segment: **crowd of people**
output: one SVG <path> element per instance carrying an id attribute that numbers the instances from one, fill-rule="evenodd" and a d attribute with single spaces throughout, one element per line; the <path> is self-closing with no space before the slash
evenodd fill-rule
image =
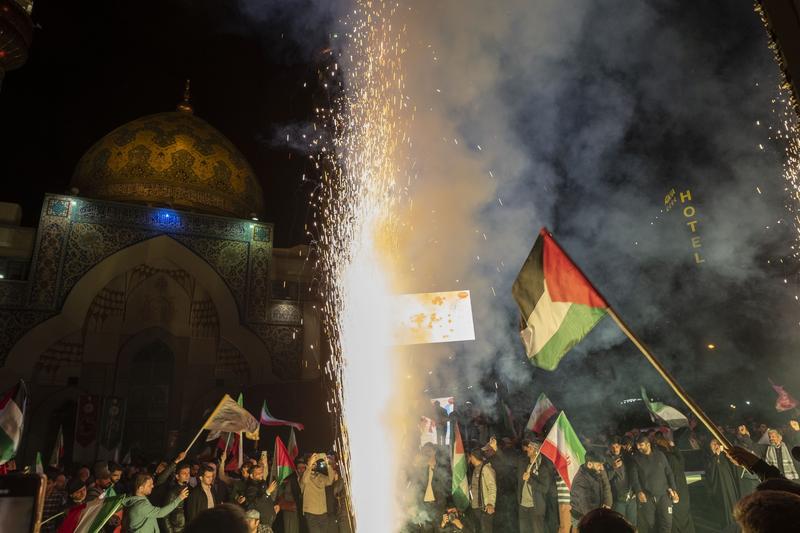
<path id="1" fill-rule="evenodd" d="M 124 465 L 104 461 L 98 462 L 91 468 L 83 464 L 67 470 L 57 467 L 46 467 L 47 482 L 41 531 L 45 533 L 72 532 L 75 526 L 70 511 L 95 500 L 122 496 L 120 509 L 103 527 L 104 532 L 171 533 L 196 533 L 209 531 L 236 531 L 235 526 L 217 527 L 226 520 L 244 521 L 250 533 L 271 533 L 274 527 L 285 533 L 348 533 L 352 531 L 344 497 L 344 488 L 335 454 L 320 453 L 297 457 L 295 462 L 296 471 L 278 484 L 274 470 L 271 474 L 267 452 L 261 452 L 257 459 L 246 457 L 239 468 L 231 469 L 226 465 L 227 455 L 223 452 L 216 460 L 187 460 L 186 453 L 180 453 L 172 460 L 146 464 L 140 462 Z M 8 474 L 14 474 L 12 461 Z M 223 511 L 209 512 L 220 507 Z"/>
<path id="2" fill-rule="evenodd" d="M 426 444 L 417 456 L 408 476 L 412 497 L 408 531 L 431 532 L 440 531 L 550 533 L 601 531 L 638 531 L 642 533 L 695 532 L 694 516 L 700 516 L 704 526 L 725 532 L 800 531 L 800 486 L 796 482 L 800 468 L 800 447 L 792 455 L 792 447 L 800 445 L 800 425 L 794 419 L 783 428 L 753 427 L 743 425 L 733 428 L 718 428 L 735 448 L 726 452 L 718 440 L 690 427 L 673 431 L 666 427 L 635 430 L 619 436 L 606 436 L 603 440 L 583 438 L 586 449 L 585 461 L 568 487 L 551 461 L 539 453 L 549 426 L 539 434 L 526 433 L 518 437 L 489 438 L 485 445 L 480 438 L 498 427 L 482 427 L 482 419 L 470 420 L 460 432 L 466 434 L 470 468 L 469 508 L 457 510 L 451 492 L 450 448 L 438 442 Z M 692 456 L 691 475 L 700 482 L 693 492 L 702 501 L 692 502 L 687 477 L 686 454 Z M 452 417 L 435 419 L 441 435 L 449 424 L 459 423 Z M 592 529 L 591 523 L 613 523 L 608 529 Z"/>

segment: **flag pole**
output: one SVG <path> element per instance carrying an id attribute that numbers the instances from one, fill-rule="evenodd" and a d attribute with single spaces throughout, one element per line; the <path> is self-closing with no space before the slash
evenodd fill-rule
<path id="1" fill-rule="evenodd" d="M 726 451 L 732 450 L 733 446 L 725 436 L 702 409 L 689 395 L 655 356 L 630 329 L 612 307 L 608 306 L 608 313 L 617 325 L 651 364 L 661 376 L 670 386 L 675 393 L 711 433 L 714 437 Z"/>
<path id="2" fill-rule="evenodd" d="M 597 294 L 603 299 L 607 306 L 607 312 L 622 331 L 633 343 L 684 403 L 718 441 L 725 451 L 731 450 L 733 446 L 701 408 L 688 394 L 655 356 L 630 329 L 611 306 L 600 292 L 561 246 L 547 229 L 542 228 L 550 237 L 554 243 Z"/>
<path id="3" fill-rule="evenodd" d="M 187 447 L 184 451 L 184 454 L 188 454 L 189 450 L 200 436 L 206 425 L 209 420 L 214 417 L 221 407 L 226 397 L 230 397 L 226 394 L 225 394 L 218 404 L 196 434 Z"/>

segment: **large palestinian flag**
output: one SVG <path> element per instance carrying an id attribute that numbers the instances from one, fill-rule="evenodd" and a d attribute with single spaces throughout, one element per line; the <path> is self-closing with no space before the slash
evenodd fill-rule
<path id="1" fill-rule="evenodd" d="M 467 475 L 467 463 L 460 431 L 457 423 L 454 423 L 454 443 L 451 462 L 452 472 L 452 497 L 454 505 L 459 509 L 463 511 L 469 506 L 469 481 Z"/>
<path id="2" fill-rule="evenodd" d="M 512 292 L 525 321 L 521 336 L 529 359 L 535 365 L 548 370 L 555 370 L 561 358 L 593 328 L 607 312 L 608 305 L 544 227 L 513 285 Z"/>

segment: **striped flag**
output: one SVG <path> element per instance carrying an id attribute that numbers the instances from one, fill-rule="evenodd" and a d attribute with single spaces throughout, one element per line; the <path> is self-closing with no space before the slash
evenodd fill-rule
<path id="1" fill-rule="evenodd" d="M 260 416 L 260 424 L 267 426 L 290 426 L 302 431 L 305 426 L 301 423 L 282 420 L 274 417 L 269 411 L 265 400 L 262 405 L 262 408 Z"/>
<path id="2" fill-rule="evenodd" d="M 273 464 L 271 472 L 271 478 L 276 481 L 279 485 L 296 470 L 295 465 L 280 437 L 276 436 L 273 460 Z"/>
<path id="3" fill-rule="evenodd" d="M 586 452 L 573 428 L 562 411 L 559 415 L 541 447 L 540 453 L 550 460 L 567 486 L 571 490 L 572 482 L 584 460 Z"/>
<path id="4" fill-rule="evenodd" d="M 541 393 L 532 411 L 525 429 L 539 435 L 543 430 L 545 425 L 549 419 L 555 415 L 558 411 L 549 399 L 544 393 Z"/>
<path id="5" fill-rule="evenodd" d="M 294 427 L 290 427 L 290 434 L 287 446 L 288 453 L 292 460 L 295 460 L 299 454 L 299 449 L 296 438 Z"/>
<path id="6" fill-rule="evenodd" d="M 565 354 L 589 333 L 606 314 L 608 305 L 561 248 L 546 229 L 542 229 L 512 288 L 512 293 L 519 307 L 525 322 L 521 335 L 528 357 L 532 364 L 547 370 L 554 370 Z"/>
<path id="7" fill-rule="evenodd" d="M 0 400 L 0 465 L 4 464 L 15 457 L 23 431 L 24 419 L 27 401 L 27 390 L 24 382 L 21 379 L 18 384 L 4 395 Z"/>
<path id="8" fill-rule="evenodd" d="M 36 452 L 34 467 L 34 472 L 37 474 L 44 474 L 44 470 L 42 461 L 42 457 L 40 452 Z"/>
<path id="9" fill-rule="evenodd" d="M 452 497 L 454 505 L 459 509 L 463 511 L 469 506 L 469 483 L 467 477 L 467 463 L 462 440 L 458 423 L 454 423 L 454 444 L 451 463 L 452 467 Z"/>
<path id="10" fill-rule="evenodd" d="M 55 443 L 50 457 L 49 465 L 55 467 L 59 465 L 64 455 L 64 446 L 63 427 L 59 425 L 59 428 Z"/>
<path id="11" fill-rule="evenodd" d="M 689 422 L 688 418 L 676 409 L 660 402 L 651 402 L 644 387 L 641 387 L 641 394 L 644 403 L 651 415 L 651 419 L 655 422 L 661 422 L 667 425 L 671 429 L 676 429 L 689 426 Z"/>
<path id="12" fill-rule="evenodd" d="M 125 497 L 123 494 L 119 496 L 109 497 L 94 500 L 88 503 L 83 503 L 69 509 L 66 516 L 56 532 L 59 533 L 97 533 L 119 509 Z"/>

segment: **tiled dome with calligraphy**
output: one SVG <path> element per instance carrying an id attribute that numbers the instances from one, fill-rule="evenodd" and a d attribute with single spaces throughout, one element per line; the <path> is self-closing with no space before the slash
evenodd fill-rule
<path id="1" fill-rule="evenodd" d="M 252 169 L 244 157 L 228 139 L 205 121 L 195 116 L 188 103 L 177 111 L 154 114 L 134 120 L 112 131 L 93 145 L 79 161 L 71 182 L 81 196 L 109 200 L 140 203 L 242 218 L 261 215 L 263 210 L 263 193 Z"/>

